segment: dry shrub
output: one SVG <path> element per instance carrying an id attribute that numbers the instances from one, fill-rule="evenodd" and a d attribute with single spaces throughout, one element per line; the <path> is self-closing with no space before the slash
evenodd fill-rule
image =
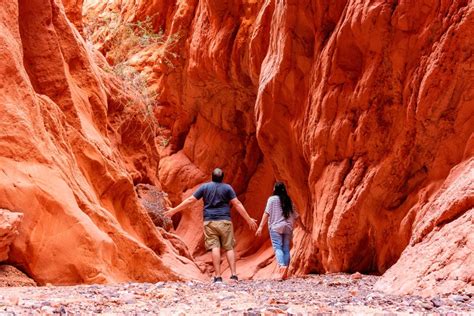
<path id="1" fill-rule="evenodd" d="M 128 64 L 129 59 L 135 54 L 152 46 L 160 46 L 166 48 L 161 50 L 160 62 L 172 67 L 171 58 L 178 58 L 177 54 L 168 50 L 180 39 L 178 33 L 166 36 L 162 30 L 155 31 L 152 21 L 152 17 L 147 16 L 143 21 L 131 22 L 123 21 L 121 15 L 116 12 L 104 12 L 99 15 L 91 17 L 86 17 L 84 31 L 86 38 L 90 42 L 105 55 L 111 66 L 104 70 L 111 73 L 121 80 L 123 91 L 134 97 L 123 108 L 135 117 L 132 121 L 139 120 L 146 125 L 141 132 L 141 138 L 151 135 L 155 137 L 159 135 L 161 129 L 153 111 L 158 104 L 158 95 L 155 91 L 151 91 L 147 78 L 144 74 Z M 160 145 L 164 147 L 168 146 L 169 141 L 160 141 Z M 137 103 L 143 105 L 137 107 Z"/>
<path id="2" fill-rule="evenodd" d="M 115 12 L 104 12 L 99 15 L 86 19 L 85 31 L 86 37 L 92 41 L 107 58 L 112 65 L 116 65 L 127 62 L 130 57 L 140 51 L 154 45 L 162 45 L 166 44 L 167 49 L 162 51 L 163 58 L 164 62 L 170 62 L 169 57 L 178 57 L 177 54 L 168 50 L 180 39 L 179 34 L 173 34 L 166 36 L 161 28 L 156 32 L 152 22 L 152 17 L 148 16 L 143 21 L 131 22 L 123 21 L 121 16 Z"/>

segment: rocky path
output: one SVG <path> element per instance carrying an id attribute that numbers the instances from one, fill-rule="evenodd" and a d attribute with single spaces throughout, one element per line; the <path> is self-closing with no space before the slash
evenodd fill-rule
<path id="1" fill-rule="evenodd" d="M 221 284 L 214 284 L 203 282 L 184 282 L 134 283 L 103 286 L 99 285 L 59 287 L 54 286 L 42 287 L 0 288 L 0 314 L 58 315 L 101 314 L 149 314 L 172 315 L 275 315 L 279 314 L 294 315 L 301 315 L 323 313 L 357 314 L 394 313 L 400 314 L 417 313 L 435 313 L 474 314 L 474 299 L 472 293 L 455 293 L 448 295 L 426 298 L 415 296 L 388 296 L 372 290 L 377 277 L 373 276 L 360 276 L 356 278 L 347 275 L 337 274 L 335 275 L 319 275 L 288 279 L 284 281 L 264 280 L 231 282 L 227 281 Z"/>

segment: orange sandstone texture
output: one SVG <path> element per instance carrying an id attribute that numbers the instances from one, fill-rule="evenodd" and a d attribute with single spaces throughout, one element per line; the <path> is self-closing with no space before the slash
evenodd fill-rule
<path id="1" fill-rule="evenodd" d="M 0 234 L 1 238 L 0 243 L 0 261 L 6 261 L 8 258 L 8 254 L 10 250 L 10 246 L 11 244 L 18 234 L 18 229 L 24 215 L 20 213 L 11 212 L 8 210 L 0 209 Z"/>
<path id="2" fill-rule="evenodd" d="M 441 292 L 454 292 L 461 289 L 468 293 L 474 293 L 474 254 L 474 161 L 472 159 L 454 167 L 436 195 L 432 196 L 421 208 L 416 215 L 418 219 L 415 223 L 409 244 L 402 254 L 401 259 L 386 272 L 381 280 L 376 284 L 376 288 L 394 293 L 415 293 L 429 296 Z M 408 273 L 412 277 L 403 277 Z"/>
<path id="3" fill-rule="evenodd" d="M 0 90 L 0 207 L 23 214 L 18 236 L 14 240 L 8 254 L 9 262 L 19 267 L 40 284 L 64 284 L 167 280 L 188 277 L 200 278 L 200 272 L 190 259 L 180 255 L 155 227 L 135 194 L 134 183 L 158 183 L 157 174 L 159 158 L 154 134 L 149 129 L 140 104 L 122 90 L 122 84 L 100 68 L 105 66 L 104 59 L 88 47 L 66 15 L 63 6 L 58 1 L 22 0 L 3 0 L 0 15 L 0 71 L 1 75 Z"/>
<path id="4" fill-rule="evenodd" d="M 81 0 L 62 0 L 62 2 L 64 6 L 66 15 L 70 22 L 72 22 L 75 26 L 78 31 L 82 33 L 83 29 L 82 14 L 83 2 L 85 1 Z"/>
<path id="5" fill-rule="evenodd" d="M 221 166 L 227 173 L 226 180 L 234 186 L 252 216 L 260 216 L 275 177 L 285 182 L 311 234 L 296 230 L 291 271 L 295 273 L 354 271 L 383 273 L 391 267 L 379 285 L 388 291 L 407 293 L 423 288 L 423 293 L 452 291 L 472 285 L 473 238 L 472 233 L 474 138 L 474 2 L 463 0 L 438 2 L 432 1 L 290 1 L 188 0 L 184 1 L 144 1 L 95 5 L 89 4 L 89 11 L 120 8 L 125 20 L 136 21 L 152 15 L 156 30 L 163 29 L 168 36 L 179 34 L 179 42 L 148 49 L 133 56 L 130 63 L 145 73 L 160 95 L 158 120 L 170 129 L 171 141 L 159 168 L 160 181 L 174 203 L 178 203 L 205 180 L 213 166 Z M 265 278 L 272 271 L 268 241 L 255 239 L 236 215 L 241 275 Z M 178 219 L 177 231 L 191 247 L 195 255 L 200 255 L 200 208 L 196 208 Z M 162 51 L 174 53 L 166 60 Z"/>

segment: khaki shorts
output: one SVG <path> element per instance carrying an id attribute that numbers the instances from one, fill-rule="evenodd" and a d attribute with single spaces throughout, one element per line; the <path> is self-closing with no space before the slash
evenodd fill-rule
<path id="1" fill-rule="evenodd" d="M 214 248 L 223 248 L 226 250 L 231 250 L 235 247 L 235 242 L 233 230 L 233 226 L 231 221 L 224 220 L 222 221 L 204 221 L 204 232 L 205 246 L 208 251 Z"/>

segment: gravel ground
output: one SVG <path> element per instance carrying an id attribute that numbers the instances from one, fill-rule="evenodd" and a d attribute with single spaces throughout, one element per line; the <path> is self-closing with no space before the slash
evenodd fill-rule
<path id="1" fill-rule="evenodd" d="M 36 287 L 20 287 L 0 288 L 0 314 L 15 315 L 19 314 L 38 315 L 120 314 L 201 315 L 310 315 L 321 313 L 352 314 L 364 315 L 369 314 L 454 314 L 474 315 L 474 299 L 472 293 L 460 293 L 424 298 L 417 296 L 392 296 L 371 290 L 377 279 L 377 276 L 353 276 L 340 274 L 307 276 L 303 278 L 292 278 L 284 281 L 262 280 L 233 282 L 226 280 L 220 284 L 192 281 L 186 282 L 132 283 L 109 285 L 56 286 Z"/>

